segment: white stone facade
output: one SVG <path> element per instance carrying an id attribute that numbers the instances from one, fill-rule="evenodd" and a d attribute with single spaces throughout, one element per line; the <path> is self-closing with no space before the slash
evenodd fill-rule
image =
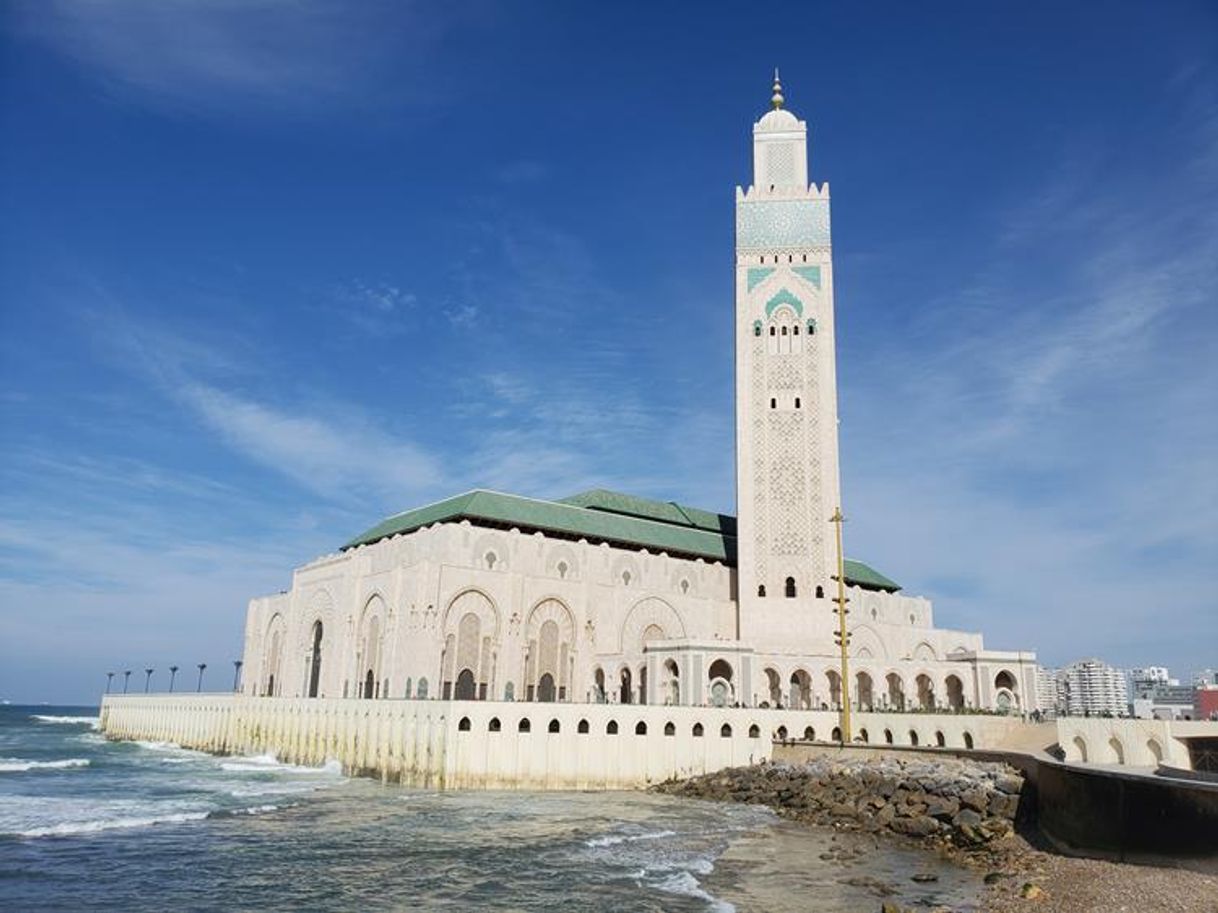
<path id="1" fill-rule="evenodd" d="M 613 535 L 577 535 L 511 518 L 455 515 L 379 535 L 297 569 L 288 592 L 251 601 L 245 633 L 243 693 L 286 697 L 535 701 L 834 710 L 841 702 L 839 655 L 834 643 L 837 555 L 831 516 L 840 503 L 833 287 L 828 186 L 808 185 L 807 126 L 782 107 L 777 85 L 776 106 L 754 126 L 754 185 L 736 194 L 737 527 L 717 538 L 702 527 L 695 535 L 714 539 L 723 549 L 721 560 L 646 547 Z M 988 709 L 1019 713 L 1039 707 L 1034 654 L 985 651 L 980 634 L 936 629 L 929 600 L 901 594 L 882 580 L 848 586 L 850 614 L 850 701 L 861 710 Z M 683 536 L 689 527 L 635 516 L 629 521 L 647 533 L 666 523 Z M 514 499 L 524 517 L 555 504 Z"/>

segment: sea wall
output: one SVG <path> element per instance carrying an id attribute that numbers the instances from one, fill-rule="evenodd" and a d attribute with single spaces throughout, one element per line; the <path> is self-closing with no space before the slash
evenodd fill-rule
<path id="1" fill-rule="evenodd" d="M 336 758 L 348 771 L 430 788 L 632 789 L 668 779 L 687 777 L 771 759 L 775 739 L 831 740 L 840 719 L 835 712 L 672 706 L 471 701 L 271 698 L 234 694 L 105 695 L 100 724 L 108 738 L 168 741 L 204 751 L 238 754 L 273 753 L 288 763 L 317 764 Z M 866 731 L 873 742 L 890 736 L 897 745 L 993 746 L 1005 741 L 1022 726 L 1017 719 L 986 716 L 856 713 L 856 732 Z"/>
<path id="2" fill-rule="evenodd" d="M 233 754 L 273 753 L 287 763 L 314 765 L 336 758 L 348 772 L 430 788 L 623 789 L 769 759 L 773 742 L 763 714 L 742 709 L 493 702 L 398 701 L 274 698 L 206 694 L 105 696 L 99 722 L 107 738 L 168 741 L 199 750 Z"/>

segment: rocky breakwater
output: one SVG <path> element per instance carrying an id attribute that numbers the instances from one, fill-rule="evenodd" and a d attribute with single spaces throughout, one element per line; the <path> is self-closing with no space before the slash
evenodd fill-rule
<path id="1" fill-rule="evenodd" d="M 872 832 L 887 831 L 944 846 L 950 845 L 968 850 L 983 850 L 1012 833 L 1023 786 L 1022 774 L 1007 765 L 946 758 L 894 758 L 841 760 L 821 757 L 800 765 L 770 764 L 730 769 L 707 775 L 656 785 L 655 791 L 701 799 L 764 804 L 786 817 L 809 823 Z"/>

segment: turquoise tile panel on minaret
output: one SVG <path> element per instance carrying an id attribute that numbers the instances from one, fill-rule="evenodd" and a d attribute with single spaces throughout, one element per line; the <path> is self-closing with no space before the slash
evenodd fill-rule
<path id="1" fill-rule="evenodd" d="M 796 199 L 792 200 L 768 200 L 740 203 L 737 207 L 737 250 L 766 250 L 828 246 L 830 242 L 830 222 L 829 201 L 825 199 Z"/>

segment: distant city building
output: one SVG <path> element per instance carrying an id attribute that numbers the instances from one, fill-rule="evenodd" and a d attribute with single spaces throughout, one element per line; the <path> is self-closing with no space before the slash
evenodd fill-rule
<path id="1" fill-rule="evenodd" d="M 1079 660 L 1059 670 L 1057 677 L 1059 689 L 1059 707 L 1064 705 L 1065 712 L 1072 716 L 1118 716 L 1128 714 L 1127 688 L 1124 674 L 1118 669 L 1096 658 Z"/>
<path id="2" fill-rule="evenodd" d="M 1207 668 L 1193 674 L 1193 684 L 1197 686 L 1214 685 L 1218 685 L 1218 671 L 1211 668 Z"/>
<path id="3" fill-rule="evenodd" d="M 1152 667 L 1132 668 L 1129 674 L 1129 684 L 1135 698 L 1143 696 L 1143 692 L 1152 691 L 1155 687 L 1172 683 L 1168 669 L 1164 667 Z"/>
<path id="4" fill-rule="evenodd" d="M 1059 711 L 1059 698 L 1058 671 L 1047 667 L 1037 666 L 1036 671 L 1037 693 L 1037 707 L 1046 717 L 1053 718 L 1057 716 Z"/>
<path id="5" fill-rule="evenodd" d="M 1213 684 L 1201 685 L 1194 691 L 1194 718 L 1198 720 L 1218 720 L 1218 683 Z"/>

